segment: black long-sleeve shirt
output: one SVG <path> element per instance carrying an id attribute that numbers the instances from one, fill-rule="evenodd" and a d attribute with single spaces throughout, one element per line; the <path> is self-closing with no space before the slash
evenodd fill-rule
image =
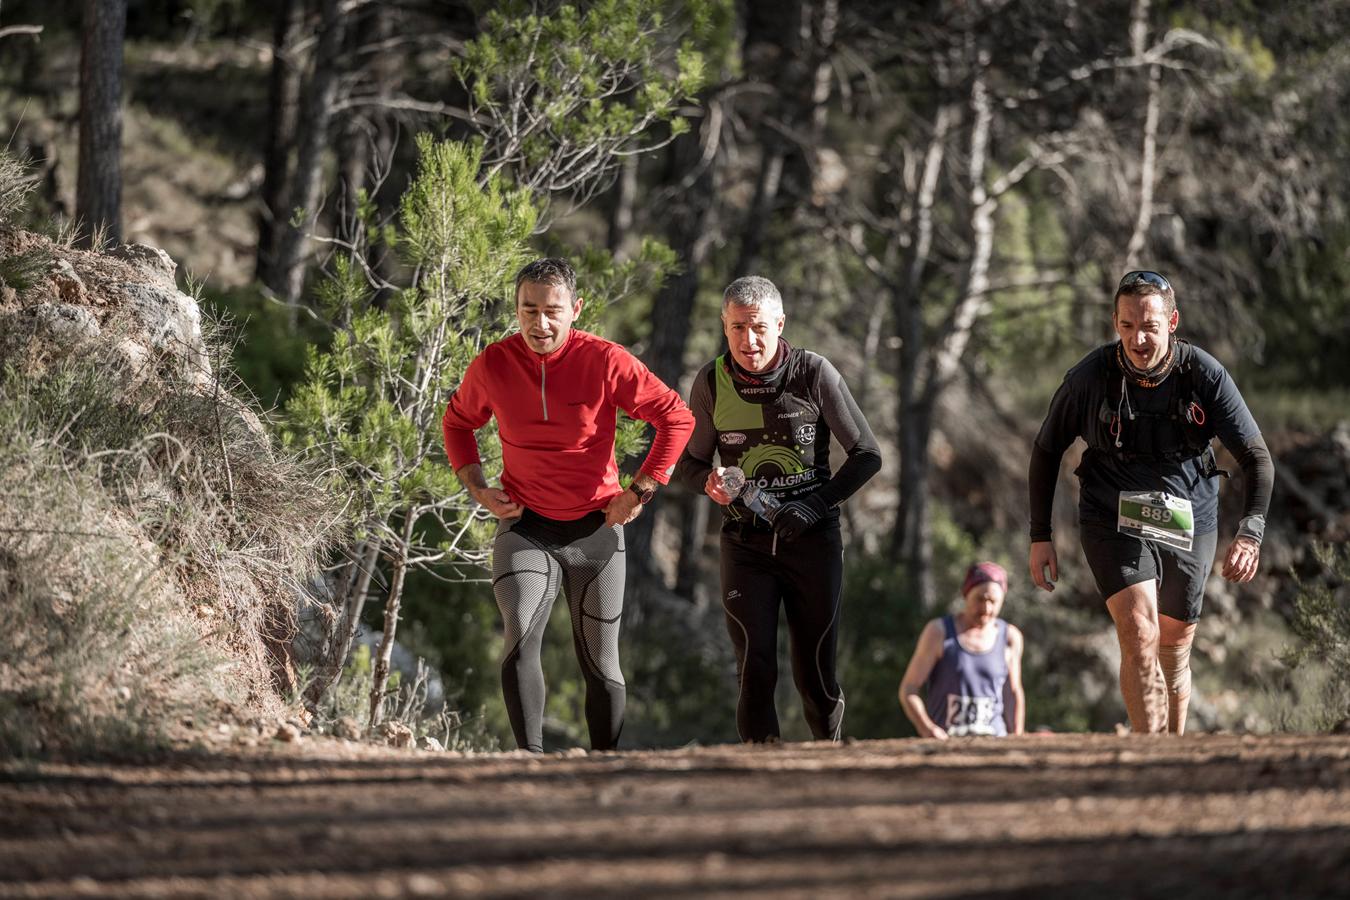
<path id="1" fill-rule="evenodd" d="M 1122 449 L 1130 449 L 1141 431 L 1159 419 L 1175 401 L 1180 382 L 1176 371 L 1156 388 L 1142 389 L 1127 383 L 1121 395 L 1121 375 L 1103 368 L 1100 349 L 1089 354 L 1066 374 L 1033 446 L 1028 475 L 1031 541 L 1046 541 L 1051 537 L 1051 515 L 1060 459 L 1074 439 L 1083 437 L 1089 445 L 1077 473 L 1081 481 L 1080 522 L 1115 528 L 1121 491 L 1160 490 L 1191 500 L 1197 534 L 1217 529 L 1218 481 L 1207 472 L 1201 456 L 1177 460 L 1135 459 L 1113 452 L 1114 438 L 1108 427 L 1112 413 L 1120 419 Z M 1245 475 L 1244 513 L 1238 534 L 1261 541 L 1274 480 L 1273 462 L 1257 425 L 1228 371 L 1208 353 L 1188 344 L 1180 344 L 1181 351 L 1195 368 L 1192 381 L 1205 416 L 1204 432 L 1207 437 L 1217 436 L 1237 460 Z"/>
<path id="2" fill-rule="evenodd" d="M 695 421 L 694 431 L 672 477 L 701 494 L 716 454 L 723 466 L 739 465 L 758 485 L 785 500 L 817 493 L 833 508 L 847 499 L 881 468 L 881 453 L 873 433 L 838 371 L 827 359 L 811 352 L 789 347 L 783 362 L 768 379 L 745 380 L 737 371 L 728 353 L 704 366 L 695 379 L 689 402 Z M 846 458 L 837 472 L 830 472 L 830 438 L 832 434 L 846 451 Z M 738 502 L 723 510 L 730 518 L 743 518 L 748 514 Z"/>

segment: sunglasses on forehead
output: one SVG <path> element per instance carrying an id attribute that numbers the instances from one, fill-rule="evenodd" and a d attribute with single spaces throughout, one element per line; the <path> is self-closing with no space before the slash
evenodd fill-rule
<path id="1" fill-rule="evenodd" d="M 1147 284 L 1165 290 L 1171 290 L 1171 285 L 1165 277 L 1156 272 L 1144 270 L 1137 270 L 1126 273 L 1122 278 L 1118 286 L 1118 290 L 1141 284 Z"/>

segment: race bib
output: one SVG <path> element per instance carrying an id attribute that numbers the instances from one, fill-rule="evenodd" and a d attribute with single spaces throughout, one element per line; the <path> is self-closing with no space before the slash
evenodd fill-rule
<path id="1" fill-rule="evenodd" d="M 994 725 L 995 707 L 995 697 L 973 697 L 947 694 L 947 721 L 946 730 L 951 736 L 993 735 L 997 733 Z"/>
<path id="2" fill-rule="evenodd" d="M 1131 493 L 1121 492 L 1119 496 L 1118 532 L 1188 551 L 1192 549 L 1194 533 L 1194 522 L 1192 506 L 1188 499 L 1173 496 L 1161 491 Z"/>

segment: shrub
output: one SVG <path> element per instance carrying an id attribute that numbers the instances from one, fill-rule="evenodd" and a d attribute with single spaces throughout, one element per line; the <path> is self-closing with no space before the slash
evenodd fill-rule
<path id="1" fill-rule="evenodd" d="M 294 680 L 287 652 L 305 580 L 325 549 L 337 512 L 313 475 L 273 448 L 257 417 L 220 386 L 208 395 L 161 379 L 129 379 L 110 356 L 97 350 L 27 371 L 0 360 L 0 609 L 10 626 L 0 644 L 0 752 L 19 754 L 110 751 L 161 743 L 184 714 L 215 720 L 230 710 L 243 717 L 279 714 L 281 694 Z"/>
<path id="2" fill-rule="evenodd" d="M 1305 724 L 1321 730 L 1345 727 L 1350 721 L 1350 549 L 1317 543 L 1312 549 L 1323 570 L 1315 580 L 1300 582 L 1300 591 L 1295 600 L 1291 626 L 1300 643 L 1286 649 L 1281 655 L 1281 661 L 1292 670 L 1302 670 L 1302 675 L 1294 678 L 1295 686 L 1301 686 L 1305 702 L 1311 705 L 1304 720 L 1280 722 L 1283 727 Z"/>
<path id="3" fill-rule="evenodd" d="M 8 223 L 13 215 L 24 208 L 28 194 L 34 189 L 35 183 L 24 165 L 7 152 L 0 151 L 0 224 Z"/>

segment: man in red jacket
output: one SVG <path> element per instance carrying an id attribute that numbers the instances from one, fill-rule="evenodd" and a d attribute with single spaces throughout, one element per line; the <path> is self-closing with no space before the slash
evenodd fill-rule
<path id="1" fill-rule="evenodd" d="M 545 258 L 526 265 L 515 278 L 518 333 L 488 346 L 471 362 L 442 419 L 447 455 L 465 490 L 500 519 L 493 549 L 493 587 L 504 622 L 506 652 L 502 667 L 503 693 L 518 746 L 541 753 L 545 686 L 539 655 L 545 626 L 560 585 L 570 608 L 575 650 L 586 682 L 586 716 L 593 749 L 615 748 L 623 723 L 625 684 L 617 656 L 625 574 L 623 526 L 638 516 L 658 485 L 665 485 L 693 429 L 693 416 L 681 398 L 620 345 L 571 327 L 582 306 L 573 268 L 563 259 Z M 617 409 L 657 428 L 651 449 L 628 490 L 620 487 L 614 449 Z M 504 461 L 500 488 L 489 485 L 482 472 L 475 431 L 496 416 Z"/>

